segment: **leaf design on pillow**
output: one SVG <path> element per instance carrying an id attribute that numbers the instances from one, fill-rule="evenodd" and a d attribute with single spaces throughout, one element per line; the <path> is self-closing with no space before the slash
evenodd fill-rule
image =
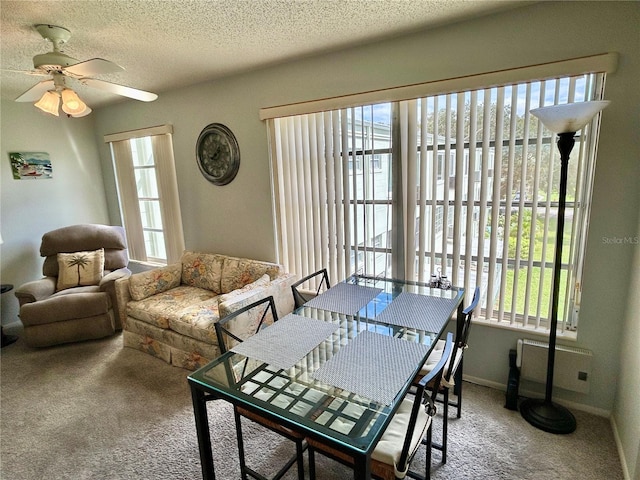
<path id="1" fill-rule="evenodd" d="M 67 267 L 72 267 L 76 266 L 78 273 L 78 280 L 77 285 L 80 285 L 81 279 L 80 268 L 84 269 L 86 265 L 92 263 L 86 254 L 81 255 L 77 254 L 71 257 L 67 262 Z"/>

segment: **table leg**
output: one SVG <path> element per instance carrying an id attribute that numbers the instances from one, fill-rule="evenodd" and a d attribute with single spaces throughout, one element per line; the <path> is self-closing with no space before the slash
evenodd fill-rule
<path id="1" fill-rule="evenodd" d="M 206 400 L 204 392 L 200 390 L 192 384 L 190 384 L 194 413 L 199 449 L 203 480 L 215 480 L 215 474 L 209 426 L 208 417 L 206 406 Z"/>
<path id="2" fill-rule="evenodd" d="M 370 461 L 370 457 L 367 455 L 356 455 L 354 458 L 354 480 L 371 480 Z"/>

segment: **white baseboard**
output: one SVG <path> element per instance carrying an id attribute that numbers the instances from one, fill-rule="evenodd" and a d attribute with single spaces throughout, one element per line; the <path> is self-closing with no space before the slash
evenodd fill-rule
<path id="1" fill-rule="evenodd" d="M 617 423 L 615 415 L 611 414 L 610 421 L 612 427 L 614 438 L 618 452 L 620 460 L 624 478 L 624 480 L 631 480 L 629 469 L 626 459 L 625 454 L 619 434 Z"/>
<path id="2" fill-rule="evenodd" d="M 554 401 L 568 408 L 586 412 L 595 415 L 607 418 L 611 418 L 611 411 L 609 410 L 598 408 L 574 402 L 554 398 Z M 507 388 L 505 384 L 490 381 L 478 377 L 474 377 L 466 375 L 462 375 L 464 380 L 478 385 L 485 386 L 506 392 Z M 520 390 L 518 395 L 526 397 L 540 397 L 540 393 L 526 390 Z"/>

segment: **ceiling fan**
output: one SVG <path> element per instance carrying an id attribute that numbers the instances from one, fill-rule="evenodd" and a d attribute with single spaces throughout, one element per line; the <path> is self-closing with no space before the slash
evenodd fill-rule
<path id="1" fill-rule="evenodd" d="M 82 102 L 74 91 L 66 86 L 66 79 L 70 78 L 90 87 L 96 88 L 111 93 L 146 102 L 154 101 L 158 97 L 156 94 L 95 78 L 96 75 L 119 72 L 125 70 L 120 66 L 106 59 L 96 58 L 81 62 L 63 53 L 61 49 L 71 36 L 71 32 L 67 29 L 59 26 L 43 24 L 38 24 L 34 26 L 42 37 L 52 42 L 53 51 L 33 57 L 34 70 L 20 72 L 35 75 L 43 75 L 52 77 L 38 83 L 17 98 L 16 102 L 36 102 L 35 106 L 47 112 L 57 116 L 61 98 L 62 100 L 62 110 L 68 115 L 75 117 L 85 116 L 92 110 Z"/>

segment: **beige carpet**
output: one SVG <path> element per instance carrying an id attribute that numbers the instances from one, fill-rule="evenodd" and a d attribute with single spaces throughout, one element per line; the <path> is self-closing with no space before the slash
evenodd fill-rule
<path id="1" fill-rule="evenodd" d="M 1 350 L 1 435 L 0 478 L 4 480 L 81 479 L 198 479 L 201 474 L 190 395 L 186 379 L 188 373 L 140 352 L 122 347 L 121 334 L 107 339 L 36 350 L 27 348 L 22 340 Z M 449 458 L 446 465 L 435 465 L 431 473 L 433 479 L 623 479 L 609 420 L 575 411 L 579 427 L 574 434 L 558 436 L 539 431 L 525 422 L 518 413 L 504 408 L 504 394 L 499 391 L 465 383 L 465 404 L 462 418 L 450 420 Z M 219 480 L 239 479 L 237 451 L 231 411 L 224 402 L 213 402 L 209 406 L 216 472 Z M 291 444 L 248 424 L 245 432 L 250 464 L 263 472 L 274 472 L 285 457 L 293 451 Z M 319 479 L 348 479 L 350 470 L 321 457 L 318 461 Z M 414 466 L 424 465 L 423 452 L 419 452 Z M 285 478 L 295 479 L 293 468 Z M 434 461 L 440 458 L 436 451 Z M 436 427 L 442 423 L 438 417 Z"/>

